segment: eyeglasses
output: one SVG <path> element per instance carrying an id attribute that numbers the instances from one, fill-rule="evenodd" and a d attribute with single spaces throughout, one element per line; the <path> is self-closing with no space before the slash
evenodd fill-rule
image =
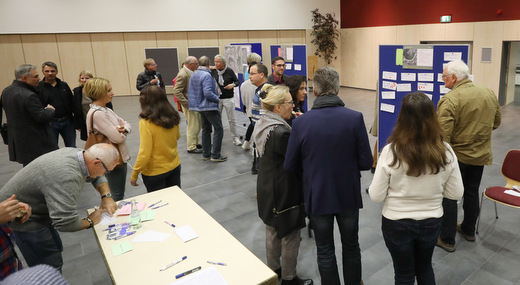
<path id="1" fill-rule="evenodd" d="M 442 79 L 444 79 L 450 75 L 448 74 L 444 75 L 446 74 L 442 74 Z"/>
<path id="2" fill-rule="evenodd" d="M 278 64 L 273 66 L 279 67 L 283 67 L 286 65 L 284 64 Z"/>
<path id="3" fill-rule="evenodd" d="M 105 175 L 111 172 L 106 166 L 102 160 L 98 158 L 95 159 L 98 159 L 101 163 L 106 172 L 105 171 Z"/>
<path id="4" fill-rule="evenodd" d="M 291 101 L 285 102 L 283 103 L 286 104 L 293 105 L 294 103 L 292 99 Z"/>
<path id="5" fill-rule="evenodd" d="M 253 75 L 260 74 L 258 73 L 254 73 L 250 72 L 249 74 L 250 76 Z"/>

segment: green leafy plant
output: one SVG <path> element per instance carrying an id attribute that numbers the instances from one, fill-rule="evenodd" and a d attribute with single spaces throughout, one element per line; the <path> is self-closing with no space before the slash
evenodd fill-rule
<path id="1" fill-rule="evenodd" d="M 318 9 L 314 9 L 316 10 L 311 11 L 312 15 L 312 19 L 313 25 L 311 34 L 312 38 L 311 43 L 315 44 L 317 48 L 315 54 L 319 56 L 324 58 L 327 62 L 327 64 L 331 64 L 332 60 L 338 57 L 334 55 L 337 48 L 336 42 L 339 38 L 340 34 L 338 27 L 339 22 L 334 18 L 335 14 L 326 13 L 325 15 L 321 14 Z"/>

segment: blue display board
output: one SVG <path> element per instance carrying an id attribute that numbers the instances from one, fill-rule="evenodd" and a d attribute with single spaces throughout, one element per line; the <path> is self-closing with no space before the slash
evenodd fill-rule
<path id="1" fill-rule="evenodd" d="M 271 60 L 268 61 L 264 59 L 264 64 L 269 68 L 271 64 L 272 59 L 278 56 L 282 56 L 286 61 L 286 68 L 284 74 L 288 76 L 295 75 L 300 75 L 305 76 L 306 80 L 308 79 L 307 70 L 307 60 L 306 45 L 271 45 L 270 49 L 271 53 Z M 287 53 L 283 50 L 288 48 L 292 48 L 292 59 L 287 57 Z M 307 110 L 307 104 L 308 100 L 306 99 L 302 109 Z"/>
<path id="2" fill-rule="evenodd" d="M 428 95 L 432 100 L 435 106 L 443 95 L 450 90 L 445 88 L 442 79 L 442 75 L 445 64 L 454 59 L 459 58 L 468 63 L 469 45 L 413 45 L 419 49 L 423 48 L 424 54 L 406 54 L 406 50 L 403 58 L 403 49 L 407 46 L 399 45 L 381 45 L 379 49 L 379 73 L 378 90 L 379 106 L 378 147 L 380 152 L 386 144 L 389 136 L 390 136 L 396 123 L 403 97 L 411 92 L 420 91 Z M 431 67 L 423 67 L 417 66 L 417 57 L 424 56 L 425 53 L 428 56 L 432 51 L 433 59 Z"/>

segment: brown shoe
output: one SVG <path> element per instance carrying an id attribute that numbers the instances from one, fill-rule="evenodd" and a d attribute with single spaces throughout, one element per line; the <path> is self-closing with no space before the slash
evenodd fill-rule
<path id="1" fill-rule="evenodd" d="M 436 246 L 437 246 L 443 249 L 448 252 L 454 252 L 455 250 L 455 245 L 453 244 L 449 244 L 442 241 L 440 237 L 439 236 Z"/>
<path id="2" fill-rule="evenodd" d="M 457 226 L 457 231 L 462 234 L 464 238 L 468 241 L 473 242 L 475 241 L 475 235 L 469 235 L 464 232 L 463 231 L 461 227 L 461 223 L 458 223 Z"/>

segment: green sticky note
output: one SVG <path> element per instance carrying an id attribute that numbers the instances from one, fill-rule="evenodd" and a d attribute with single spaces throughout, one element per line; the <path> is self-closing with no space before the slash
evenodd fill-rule
<path id="1" fill-rule="evenodd" d="M 401 65 L 402 67 L 403 63 L 403 49 L 396 49 L 396 65 Z"/>
<path id="2" fill-rule="evenodd" d="M 155 219 L 156 212 L 151 210 L 148 210 L 140 212 L 141 222 L 153 220 Z"/>
<path id="3" fill-rule="evenodd" d="M 120 243 L 112 246 L 112 249 L 114 256 L 118 256 L 119 255 L 127 252 L 133 250 L 133 248 L 130 243 L 131 242 L 126 241 L 121 243 Z"/>

